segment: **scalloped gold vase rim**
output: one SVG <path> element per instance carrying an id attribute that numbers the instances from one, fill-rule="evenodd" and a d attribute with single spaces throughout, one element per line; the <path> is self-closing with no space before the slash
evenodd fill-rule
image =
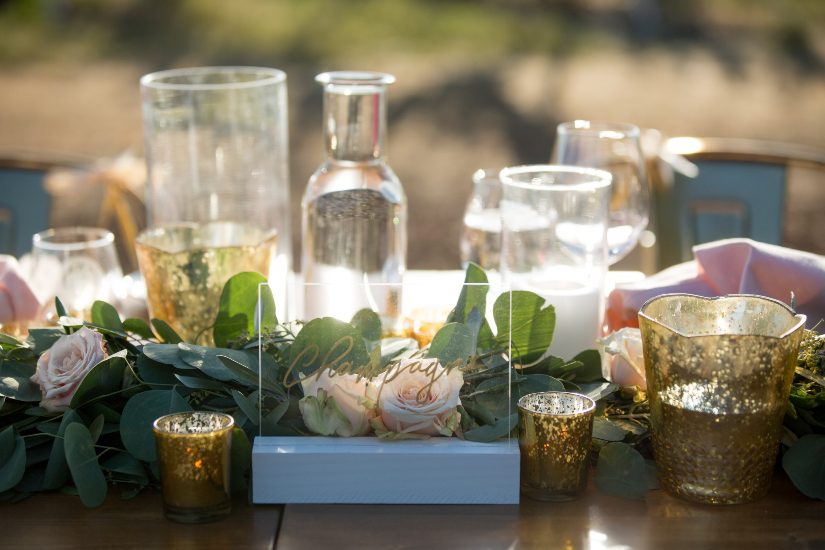
<path id="1" fill-rule="evenodd" d="M 713 297 L 708 297 L 687 293 L 668 293 L 656 296 L 647 300 L 640 309 L 638 315 L 651 323 L 659 326 L 683 338 L 701 338 L 725 336 L 750 336 L 782 340 L 786 338 L 804 326 L 807 318 L 804 314 L 797 314 L 786 304 L 777 299 L 753 294 L 731 294 Z M 795 319 L 796 323 L 779 336 L 761 334 L 726 332 L 718 332 L 702 334 L 686 334 L 644 313 L 653 303 L 663 300 L 675 298 L 688 298 L 706 302 L 717 302 L 733 301 L 743 298 L 752 299 L 770 303 L 778 307 L 789 315 L 789 319 Z"/>

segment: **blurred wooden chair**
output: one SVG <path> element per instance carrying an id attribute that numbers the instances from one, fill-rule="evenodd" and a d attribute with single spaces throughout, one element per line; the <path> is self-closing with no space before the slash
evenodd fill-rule
<path id="1" fill-rule="evenodd" d="M 44 184 L 45 175 L 57 165 L 51 162 L 0 157 L 0 253 L 19 256 L 31 250 L 33 234 L 48 228 L 51 200 Z"/>
<path id="2" fill-rule="evenodd" d="M 817 179 L 825 179 L 825 151 L 799 145 L 742 139 L 678 137 L 667 140 L 665 147 L 670 153 L 682 156 L 699 168 L 694 178 L 676 170 L 662 170 L 652 176 L 658 250 L 658 265 L 660 269 L 692 258 L 693 245 L 730 237 L 747 237 L 771 244 L 783 244 L 784 226 L 786 220 L 789 174 L 795 166 L 818 170 Z M 821 196 L 825 197 L 824 186 Z"/>

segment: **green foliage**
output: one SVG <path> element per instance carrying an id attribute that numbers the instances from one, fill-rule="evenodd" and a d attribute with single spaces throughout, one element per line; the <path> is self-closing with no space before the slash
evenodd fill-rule
<path id="1" fill-rule="evenodd" d="M 782 466 L 798 490 L 810 498 L 825 500 L 825 435 L 806 435 L 795 442 L 787 451 L 782 460 Z"/>
<path id="2" fill-rule="evenodd" d="M 484 272 L 471 264 L 465 280 L 476 285 L 464 287 L 452 312 L 429 346 L 419 350 L 418 341 L 408 338 L 381 338 L 381 319 L 372 311 L 362 310 L 348 323 L 329 318 L 310 320 L 293 335 L 294 326 L 278 324 L 269 290 L 262 287 L 263 304 L 259 345 L 255 311 L 261 275 L 246 273 L 232 279 L 224 290 L 214 334 L 220 348 L 187 344 L 163 321 L 121 320 L 112 307 L 100 301 L 93 307 L 91 329 L 104 335 L 111 355 L 90 369 L 79 384 L 68 409 L 59 414 L 39 408 L 40 387 L 30 382 L 39 355 L 76 327 L 33 329 L 26 342 L 0 334 L 0 492 L 13 499 L 33 491 L 56 490 L 79 495 L 85 506 L 98 506 L 106 497 L 107 481 L 123 485 L 121 498 L 131 498 L 144 487 L 158 483 L 153 421 L 166 414 L 191 410 L 220 410 L 234 416 L 232 482 L 234 490 L 243 490 L 248 481 L 252 439 L 258 432 L 270 435 L 308 435 L 308 429 L 299 406 L 302 395 L 299 379 L 326 368 L 375 376 L 403 357 L 436 357 L 442 365 L 457 365 L 464 379 L 457 411 L 449 430 L 469 441 L 487 442 L 516 435 L 518 398 L 533 392 L 577 391 L 598 401 L 592 444 L 599 453 L 596 483 L 603 492 L 637 499 L 654 486 L 651 465 L 643 458 L 649 450 L 648 406 L 644 392 L 615 385 L 601 378 L 601 358 L 596 350 L 584 350 L 570 360 L 547 355 L 555 323 L 554 309 L 530 291 L 501 294 L 492 308 L 497 332 L 494 336 L 485 317 L 488 286 Z M 786 424 L 798 438 L 784 457 L 784 467 L 802 493 L 822 499 L 822 439 L 825 435 L 825 396 L 820 375 L 808 369 L 807 355 L 794 381 Z"/>
<path id="3" fill-rule="evenodd" d="M 92 435 L 82 423 L 71 423 L 65 431 L 65 452 L 67 464 L 81 500 L 86 507 L 96 507 L 104 502 L 107 492 L 107 486 L 105 478 L 98 462 Z"/>
<path id="4" fill-rule="evenodd" d="M 654 467 L 646 461 L 640 453 L 630 445 L 619 442 L 613 442 L 604 446 L 599 454 L 594 480 L 598 488 L 605 493 L 620 497 L 636 499 L 643 499 L 647 491 L 658 487 Z"/>
<path id="5" fill-rule="evenodd" d="M 265 277 L 259 273 L 251 272 L 243 272 L 235 275 L 225 284 L 220 298 L 219 309 L 213 331 L 213 337 L 217 347 L 228 347 L 231 342 L 256 335 L 257 316 L 260 315 L 262 332 L 272 331 L 277 325 L 274 299 Z"/>

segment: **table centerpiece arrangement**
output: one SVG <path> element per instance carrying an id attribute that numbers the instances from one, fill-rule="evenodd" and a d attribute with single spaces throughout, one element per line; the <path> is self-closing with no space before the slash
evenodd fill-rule
<path id="1" fill-rule="evenodd" d="M 392 446 L 396 440 L 445 436 L 471 442 L 488 442 L 507 437 L 516 426 L 514 401 L 532 392 L 569 389 L 592 397 L 598 404 L 593 436 L 596 485 L 604 492 L 637 499 L 657 485 L 649 450 L 648 409 L 645 392 L 637 386 L 620 386 L 603 378 L 599 352 L 588 349 L 569 359 L 544 355 L 554 336 L 555 312 L 540 296 L 528 291 L 504 292 L 491 305 L 496 332 L 480 312 L 487 311 L 487 277 L 481 269 L 471 263 L 457 303 L 431 342 L 421 348 L 414 338 L 385 337 L 377 314 L 363 309 L 348 323 L 325 317 L 302 323 L 280 323 L 263 275 L 247 272 L 232 277 L 224 288 L 212 330 L 214 348 L 187 343 L 162 320 L 121 319 L 111 304 L 95 302 L 90 323 L 72 319 L 58 299 L 59 327 L 31 329 L 26 340 L 0 335 L 0 493 L 11 502 L 45 490 L 77 494 L 86 506 L 99 506 L 112 486 L 126 499 L 158 483 L 157 457 L 151 422 L 166 414 L 198 409 L 231 413 L 236 426 L 232 434 L 232 487 L 242 491 L 248 486 L 252 438 L 261 433 L 295 436 L 336 436 L 371 435 Z M 806 330 L 785 418 L 783 466 L 798 489 L 811 498 L 825 498 L 821 466 L 825 437 L 825 337 Z M 351 343 L 336 364 L 356 364 L 371 375 L 355 382 L 374 383 L 410 363 L 429 366 L 431 375 L 408 387 L 426 387 L 440 405 L 413 418 L 397 414 L 390 400 L 346 399 L 346 385 L 323 389 L 323 380 L 336 370 L 319 371 L 312 361 L 298 360 L 311 345 L 328 350 L 342 338 Z M 359 379 L 358 373 L 341 371 L 338 376 Z"/>

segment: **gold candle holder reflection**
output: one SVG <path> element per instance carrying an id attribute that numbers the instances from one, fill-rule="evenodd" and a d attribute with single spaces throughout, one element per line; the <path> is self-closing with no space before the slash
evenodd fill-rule
<path id="1" fill-rule="evenodd" d="M 659 478 L 664 489 L 677 496 L 696 502 L 732 504 L 755 500 L 768 492 L 779 447 L 782 421 L 786 408 L 806 316 L 796 315 L 785 305 L 775 300 L 749 295 L 734 295 L 712 299 L 683 294 L 660 295 L 647 302 L 639 313 L 645 363 L 653 447 Z"/>
<path id="2" fill-rule="evenodd" d="M 170 414 L 157 419 L 153 426 L 155 435 L 165 514 L 171 520 L 186 523 L 200 523 L 216 520 L 229 514 L 231 510 L 230 489 L 230 458 L 232 430 L 234 426 L 234 419 L 227 414 L 212 412 L 190 412 Z"/>
<path id="3" fill-rule="evenodd" d="M 545 392 L 526 395 L 518 401 L 519 426 L 519 444 L 521 456 L 521 490 L 526 496 L 540 500 L 561 501 L 574 499 L 584 491 L 587 481 L 595 404 L 594 400 L 582 395 L 565 392 Z"/>

